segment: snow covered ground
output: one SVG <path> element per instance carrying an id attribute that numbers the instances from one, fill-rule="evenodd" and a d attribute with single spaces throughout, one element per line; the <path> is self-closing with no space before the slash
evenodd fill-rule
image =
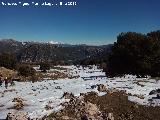
<path id="1" fill-rule="evenodd" d="M 160 99 L 155 98 L 157 97 L 156 94 L 152 95 L 149 95 L 149 93 L 153 90 L 159 89 L 160 87 L 160 80 L 155 80 L 147 78 L 136 78 L 136 76 L 127 75 L 124 77 L 120 78 L 108 79 L 107 82 L 107 86 L 111 89 L 116 88 L 116 89 L 125 91 L 128 95 L 128 99 L 131 101 L 135 102 L 142 105 L 149 105 L 156 106 L 160 106 Z"/>
<path id="2" fill-rule="evenodd" d="M 67 72 L 73 76 L 79 76 L 79 78 L 70 79 L 66 78 L 67 79 L 51 80 L 46 80 L 39 82 L 31 83 L 33 82 L 15 82 L 15 86 L 10 87 L 6 90 L 3 85 L 0 89 L 0 119 L 2 119 L 6 118 L 7 113 L 13 110 L 12 108 L 14 104 L 13 99 L 19 97 L 23 99 L 25 104 L 24 109 L 21 111 L 24 111 L 28 112 L 31 118 L 34 118 L 41 117 L 52 112 L 53 110 L 57 110 L 62 109 L 61 103 L 64 102 L 68 101 L 68 99 L 63 99 L 62 97 L 64 92 L 72 92 L 75 96 L 79 96 L 81 94 L 79 93 L 84 93 L 92 91 L 96 91 L 100 94 L 98 95 L 104 95 L 104 93 L 99 93 L 97 90 L 97 88 L 92 89 L 91 86 L 93 85 L 102 84 L 106 85 L 109 89 L 113 89 L 124 90 L 129 94 L 129 98 L 128 99 L 139 104 L 146 105 L 153 105 L 160 106 L 160 100 L 158 99 L 153 99 L 151 98 L 156 96 L 154 95 L 149 95 L 149 92 L 153 90 L 158 89 L 159 86 L 160 88 L 160 81 L 152 80 L 148 78 L 146 79 L 139 79 L 134 76 L 128 75 L 125 76 L 121 78 L 108 78 L 104 77 L 102 78 L 96 77 L 98 78 L 93 78 L 90 80 L 83 80 L 82 77 L 97 76 L 104 76 L 105 74 L 99 69 L 95 66 L 84 68 L 80 66 L 81 67 L 71 66 L 57 66 L 60 67 L 67 68 Z M 53 109 L 49 110 L 45 109 L 46 105 L 53 107 Z"/>

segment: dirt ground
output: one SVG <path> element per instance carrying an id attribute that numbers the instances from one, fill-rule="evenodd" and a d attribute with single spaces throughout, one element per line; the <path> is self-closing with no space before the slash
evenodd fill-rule
<path id="1" fill-rule="evenodd" d="M 115 120 L 160 120 L 160 107 L 151 107 L 146 106 L 138 105 L 132 102 L 128 101 L 128 98 L 126 94 L 122 92 L 113 92 L 115 93 L 105 95 L 103 96 L 98 97 L 95 95 L 87 95 L 85 98 L 86 100 L 98 105 L 100 110 L 104 112 L 113 113 Z"/>
<path id="2" fill-rule="evenodd" d="M 113 113 L 114 119 L 115 120 L 160 120 L 160 107 L 155 107 L 138 105 L 135 103 L 128 101 L 128 99 L 127 95 L 123 92 L 117 91 L 119 92 L 110 93 L 112 94 L 107 94 L 103 96 L 99 96 L 96 94 L 92 92 L 86 95 L 84 95 L 85 97 L 85 101 L 88 101 L 92 103 L 97 105 L 99 109 L 102 113 Z M 69 118 L 74 118 L 74 120 L 76 120 L 75 116 L 74 115 L 73 110 L 69 108 L 65 108 L 65 109 L 59 112 L 51 114 L 48 118 L 51 120 L 52 119 L 59 120 L 63 120 L 63 118 L 58 117 L 60 116 L 69 116 Z M 70 107 L 73 108 L 75 107 Z"/>

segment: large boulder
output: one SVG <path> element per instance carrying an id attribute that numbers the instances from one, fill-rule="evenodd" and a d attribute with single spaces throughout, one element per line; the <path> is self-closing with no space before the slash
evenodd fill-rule
<path id="1" fill-rule="evenodd" d="M 29 120 L 30 119 L 27 113 L 22 111 L 13 111 L 9 113 L 8 112 L 6 120 Z"/>

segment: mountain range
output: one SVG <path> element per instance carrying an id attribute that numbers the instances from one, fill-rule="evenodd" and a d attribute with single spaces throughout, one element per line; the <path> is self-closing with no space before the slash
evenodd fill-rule
<path id="1" fill-rule="evenodd" d="M 48 42 L 44 43 L 40 42 L 22 42 L 11 39 L 4 39 L 0 40 L 0 53 L 8 52 L 13 53 L 16 55 L 18 61 L 20 62 L 29 63 L 42 62 L 46 61 L 51 62 L 60 61 L 71 62 L 83 60 L 87 58 L 90 58 L 103 56 L 109 53 L 111 49 L 112 45 L 112 44 L 100 46 L 92 46 L 83 44 L 81 45 L 77 45 L 63 44 L 56 42 Z"/>

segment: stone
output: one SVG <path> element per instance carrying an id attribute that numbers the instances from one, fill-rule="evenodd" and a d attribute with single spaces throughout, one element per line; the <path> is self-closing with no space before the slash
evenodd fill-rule
<path id="1" fill-rule="evenodd" d="M 18 110 L 23 109 L 24 105 L 22 102 L 16 102 L 13 107 L 13 109 L 14 109 Z"/>
<path id="2" fill-rule="evenodd" d="M 25 101 L 21 98 L 17 97 L 18 98 L 14 98 L 12 102 L 15 102 L 13 108 L 14 109 L 18 110 L 23 109 L 24 105 L 23 101 Z"/>
<path id="3" fill-rule="evenodd" d="M 113 113 L 108 113 L 108 115 L 107 120 L 114 120 Z"/>
<path id="4" fill-rule="evenodd" d="M 9 113 L 8 112 L 6 119 L 7 120 L 29 120 L 30 119 L 27 113 L 22 111 L 13 111 Z"/>
<path id="5" fill-rule="evenodd" d="M 62 98 L 69 99 L 74 98 L 74 97 L 73 93 L 64 92 L 64 93 L 62 97 Z"/>
<path id="6" fill-rule="evenodd" d="M 91 116 L 93 116 L 99 114 L 99 110 L 97 106 L 96 105 L 89 102 L 86 102 L 85 105 L 85 113 Z"/>

